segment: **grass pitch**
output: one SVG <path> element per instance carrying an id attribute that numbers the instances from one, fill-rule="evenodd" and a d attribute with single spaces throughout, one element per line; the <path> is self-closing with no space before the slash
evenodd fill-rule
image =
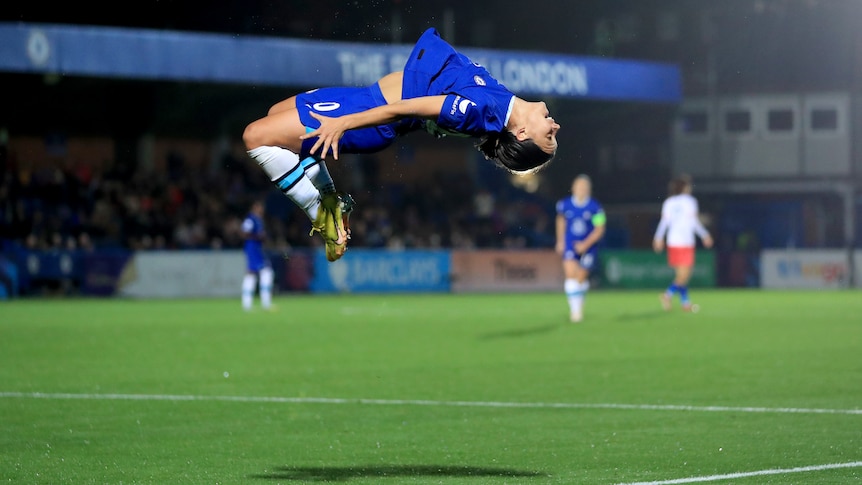
<path id="1" fill-rule="evenodd" d="M 661 312 L 655 292 L 590 292 L 583 323 L 570 325 L 563 294 L 505 295 L 284 296 L 277 299 L 278 312 L 242 312 L 238 301 L 19 300 L 0 304 L 0 482 L 34 484 L 258 484 L 330 482 L 356 484 L 491 484 L 768 483 L 842 484 L 862 482 L 862 292 L 693 291 L 700 313 Z"/>

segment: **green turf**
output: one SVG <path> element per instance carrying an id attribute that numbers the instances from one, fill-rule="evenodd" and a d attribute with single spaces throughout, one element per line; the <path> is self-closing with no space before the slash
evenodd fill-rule
<path id="1" fill-rule="evenodd" d="M 18 300 L 0 306 L 0 483 L 274 484 L 278 483 L 607 484 L 665 480 L 862 461 L 862 414 L 841 411 L 862 409 L 862 292 L 695 291 L 702 310 L 696 314 L 660 312 L 655 292 L 591 292 L 583 324 L 567 324 L 567 309 L 562 294 L 502 295 L 287 296 L 276 299 L 280 311 L 243 313 L 237 300 L 153 301 L 93 300 Z M 722 484 L 862 483 L 862 467 L 856 467 L 713 481 Z M 333 402 L 266 400 L 262 398 L 333 398 Z M 781 412 L 782 408 L 838 410 L 833 413 Z M 640 405 L 694 407 L 647 409 Z"/>

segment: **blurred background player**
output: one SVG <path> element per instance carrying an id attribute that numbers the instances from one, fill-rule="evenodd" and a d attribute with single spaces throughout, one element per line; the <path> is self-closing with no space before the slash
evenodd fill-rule
<path id="1" fill-rule="evenodd" d="M 556 207 L 556 252 L 562 255 L 562 263 L 565 277 L 564 288 L 570 308 L 570 318 L 572 322 L 581 322 L 583 315 L 583 303 L 585 295 L 589 288 L 589 275 L 596 262 L 598 241 L 603 237 L 605 230 L 606 216 L 600 204 L 591 197 L 591 180 L 586 174 L 575 177 L 571 188 L 572 196 L 558 200 Z"/>
<path id="2" fill-rule="evenodd" d="M 249 213 L 242 223 L 242 230 L 244 241 L 243 247 L 247 264 L 247 270 L 242 283 L 242 305 L 244 310 L 249 311 L 252 307 L 254 294 L 258 286 L 258 276 L 259 278 L 259 291 L 262 309 L 268 310 L 272 308 L 271 303 L 272 287 L 274 274 L 268 259 L 264 253 L 263 246 L 266 235 L 263 221 L 264 211 L 263 202 L 257 201 L 252 205 Z"/>
<path id="3" fill-rule="evenodd" d="M 666 237 L 668 265 L 674 269 L 675 275 L 672 283 L 665 292 L 660 295 L 661 304 L 666 311 L 671 309 L 673 296 L 679 294 L 683 311 L 692 311 L 692 306 L 688 292 L 688 286 L 695 260 L 696 235 L 700 237 L 706 249 L 712 247 L 713 241 L 709 233 L 699 220 L 699 212 L 697 200 L 692 196 L 692 181 L 689 176 L 683 175 L 672 180 L 669 185 L 669 197 L 663 202 L 661 218 L 654 237 L 653 246 L 656 253 L 664 250 Z"/>

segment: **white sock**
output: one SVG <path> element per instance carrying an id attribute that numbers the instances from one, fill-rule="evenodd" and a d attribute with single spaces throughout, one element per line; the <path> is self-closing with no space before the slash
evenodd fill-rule
<path id="1" fill-rule="evenodd" d="M 270 308 L 271 304 L 273 278 L 274 274 L 272 268 L 264 268 L 260 270 L 260 294 L 261 304 L 264 309 Z"/>
<path id="2" fill-rule="evenodd" d="M 320 192 L 310 179 L 306 176 L 298 155 L 286 149 L 272 146 L 262 146 L 248 151 L 249 156 L 255 159 L 271 180 L 281 191 L 306 213 L 312 221 L 316 219 L 320 200 Z"/>
<path id="3" fill-rule="evenodd" d="M 323 160 L 318 160 L 313 157 L 308 157 L 300 162 L 307 176 L 312 182 L 322 195 L 335 192 L 335 184 Z"/>
<path id="4" fill-rule="evenodd" d="M 588 280 L 583 281 L 585 282 L 580 283 L 578 289 L 580 293 L 580 309 L 582 312 L 583 308 L 583 303 L 586 295 L 590 287 L 590 284 Z"/>
<path id="5" fill-rule="evenodd" d="M 571 313 L 580 312 L 582 300 L 582 295 L 579 290 L 580 289 L 580 285 L 578 281 L 574 279 L 566 279 L 564 283 L 564 287 Z"/>
<path id="6" fill-rule="evenodd" d="M 242 306 L 244 310 L 250 310 L 252 306 L 252 302 L 256 284 L 256 275 L 248 273 L 243 277 L 242 288 Z"/>

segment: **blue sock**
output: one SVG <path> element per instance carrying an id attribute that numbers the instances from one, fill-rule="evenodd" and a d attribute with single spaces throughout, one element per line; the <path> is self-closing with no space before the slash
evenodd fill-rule
<path id="1" fill-rule="evenodd" d="M 686 304 L 690 303 L 688 292 L 688 288 L 686 287 L 678 287 L 678 290 L 680 295 L 680 299 L 682 304 Z"/>
<path id="2" fill-rule="evenodd" d="M 680 287 L 679 287 L 675 284 L 671 284 L 667 289 L 666 291 L 669 296 L 673 296 L 676 293 L 680 291 Z"/>

